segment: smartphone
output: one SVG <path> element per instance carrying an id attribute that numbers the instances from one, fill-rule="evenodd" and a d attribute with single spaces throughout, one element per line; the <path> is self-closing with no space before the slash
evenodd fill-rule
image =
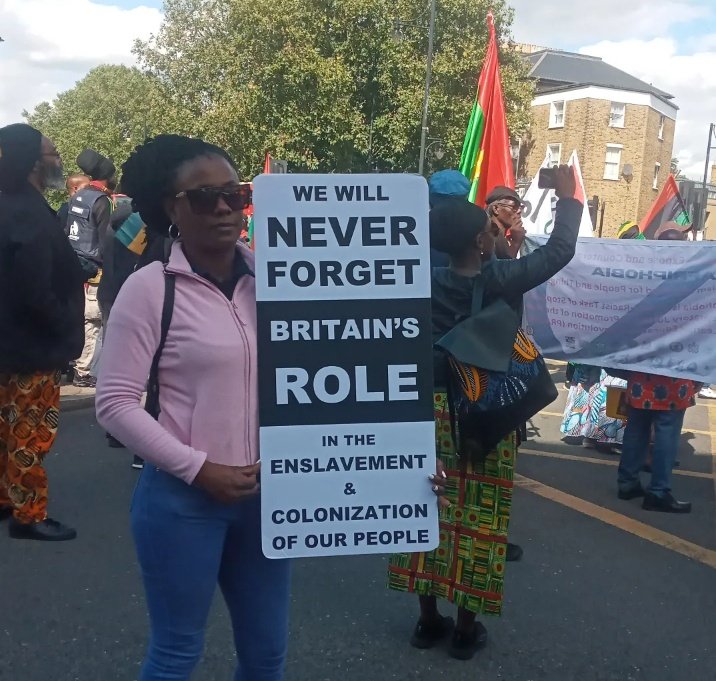
<path id="1" fill-rule="evenodd" d="M 541 168 L 539 172 L 538 181 L 538 188 L 543 189 L 555 189 L 556 186 L 555 181 L 555 168 Z"/>

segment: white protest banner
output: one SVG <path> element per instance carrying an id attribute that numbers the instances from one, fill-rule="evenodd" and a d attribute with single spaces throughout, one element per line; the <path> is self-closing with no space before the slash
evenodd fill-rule
<path id="1" fill-rule="evenodd" d="M 550 235 L 554 225 L 554 212 L 557 199 L 553 189 L 539 189 L 538 184 L 539 173 L 533 180 L 523 198 L 523 208 L 522 212 L 523 226 L 528 235 Z M 586 204 L 584 184 L 578 157 L 576 151 L 573 151 L 568 164 L 575 168 L 577 176 L 577 192 L 576 196 L 584 205 L 579 231 L 579 235 L 583 237 L 593 237 L 593 227 L 590 214 Z M 541 167 L 546 168 L 553 165 L 548 154 L 545 158 Z"/>
<path id="2" fill-rule="evenodd" d="M 260 175 L 254 182 L 256 272 L 258 320 L 263 551 L 270 558 L 302 557 L 431 550 L 439 544 L 437 503 L 427 477 L 435 471 L 428 209 L 428 189 L 424 178 L 407 175 L 290 175 Z"/>
<path id="3" fill-rule="evenodd" d="M 657 241 L 580 238 L 573 261 L 548 282 L 525 295 L 525 326 L 546 357 L 605 367 L 640 371 L 672 377 L 681 377 L 707 383 L 716 382 L 716 242 Z M 529 237 L 542 245 L 547 237 Z"/>

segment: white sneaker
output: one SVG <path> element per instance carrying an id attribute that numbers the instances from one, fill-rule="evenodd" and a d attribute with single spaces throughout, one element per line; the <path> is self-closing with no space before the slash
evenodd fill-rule
<path id="1" fill-rule="evenodd" d="M 716 399 L 716 391 L 710 387 L 704 387 L 698 394 L 699 397 L 707 399 Z"/>

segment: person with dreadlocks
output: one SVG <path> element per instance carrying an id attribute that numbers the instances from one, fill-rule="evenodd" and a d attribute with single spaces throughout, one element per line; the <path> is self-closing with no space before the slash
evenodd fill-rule
<path id="1" fill-rule="evenodd" d="M 83 344 L 83 274 L 78 260 L 61 229 L 55 213 L 42 196 L 45 190 L 62 188 L 64 182 L 61 160 L 53 143 L 29 125 L 15 124 L 0 129 L 0 507 L 0 517 L 12 516 L 9 531 L 11 537 L 51 541 L 71 540 L 77 535 L 75 530 L 47 517 L 48 485 L 43 461 L 55 441 L 59 417 L 61 371 L 81 353 Z"/>
<path id="2" fill-rule="evenodd" d="M 243 211 L 250 200 L 248 185 L 242 185 L 235 165 L 225 151 L 202 140 L 163 134 L 138 146 L 123 166 L 122 184 L 151 234 L 175 238 L 167 263 L 151 262 L 131 275 L 120 290 L 109 318 L 96 400 L 98 422 L 146 461 L 131 504 L 131 525 L 146 592 L 151 628 L 149 647 L 139 681 L 187 680 L 201 657 L 208 614 L 218 581 L 231 616 L 238 664 L 236 678 L 251 681 L 281 681 L 287 645 L 289 593 L 289 561 L 265 559 L 261 546 L 258 446 L 258 408 L 256 302 L 253 253 L 239 241 Z M 152 406 L 149 414 L 140 404 L 148 377 Z"/>

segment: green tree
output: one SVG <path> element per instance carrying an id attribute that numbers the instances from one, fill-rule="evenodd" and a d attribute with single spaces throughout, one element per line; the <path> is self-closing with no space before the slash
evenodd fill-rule
<path id="1" fill-rule="evenodd" d="M 427 44 L 427 0 L 165 0 L 165 20 L 157 36 L 135 48 L 142 64 L 162 85 L 179 108 L 189 113 L 184 118 L 192 132 L 227 147 L 249 175 L 259 170 L 265 150 L 290 161 L 292 170 L 359 172 L 369 170 L 414 171 L 417 167 Z M 487 42 L 486 14 L 492 6 L 502 50 L 501 61 L 510 130 L 515 138 L 527 129 L 530 119 L 529 105 L 533 91 L 523 60 L 508 44 L 512 13 L 503 0 L 439 0 L 436 29 L 434 75 L 430 106 L 430 136 L 444 140 L 445 155 L 440 166 L 456 166 Z"/>
<path id="2" fill-rule="evenodd" d="M 146 137 L 162 132 L 190 130 L 179 109 L 168 102 L 168 95 L 159 80 L 136 68 L 105 64 L 92 70 L 70 90 L 61 94 L 51 103 L 43 102 L 30 113 L 24 112 L 27 121 L 55 142 L 68 172 L 78 171 L 74 160 L 82 150 L 89 147 L 111 158 L 119 168 L 134 147 Z"/>

